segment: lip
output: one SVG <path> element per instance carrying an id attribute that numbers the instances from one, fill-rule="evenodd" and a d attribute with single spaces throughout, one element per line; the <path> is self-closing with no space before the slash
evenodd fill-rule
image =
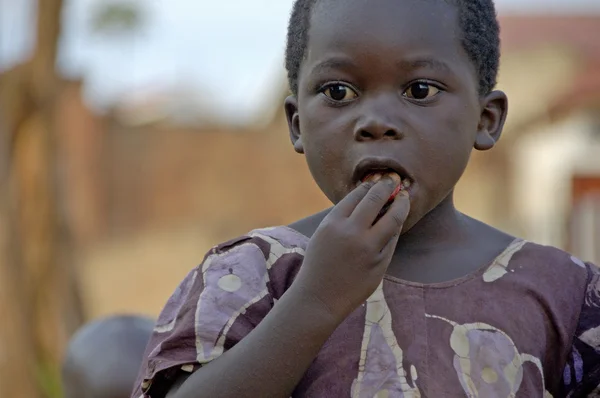
<path id="1" fill-rule="evenodd" d="M 373 171 L 382 170 L 391 170 L 397 173 L 403 180 L 408 179 L 413 185 L 415 181 L 412 176 L 400 163 L 393 159 L 380 157 L 368 157 L 370 158 L 365 158 L 360 161 L 355 168 L 353 175 L 353 180 L 355 184 L 360 184 L 365 176 Z"/>

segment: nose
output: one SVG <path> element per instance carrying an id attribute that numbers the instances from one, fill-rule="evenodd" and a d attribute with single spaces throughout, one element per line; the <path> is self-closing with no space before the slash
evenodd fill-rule
<path id="1" fill-rule="evenodd" d="M 404 135 L 402 131 L 401 124 L 398 115 L 400 104 L 390 98 L 382 98 L 372 99 L 369 103 L 363 102 L 362 113 L 355 124 L 354 137 L 356 141 L 364 141 L 386 139 L 391 139 L 393 140 L 402 139 Z"/>

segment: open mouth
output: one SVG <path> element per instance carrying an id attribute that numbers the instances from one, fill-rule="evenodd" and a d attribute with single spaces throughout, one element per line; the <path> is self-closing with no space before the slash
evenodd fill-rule
<path id="1" fill-rule="evenodd" d="M 387 176 L 396 183 L 396 187 L 379 213 L 374 222 L 375 223 L 386 213 L 394 202 L 394 200 L 402 190 L 410 194 L 411 188 L 414 184 L 414 180 L 404 167 L 393 159 L 385 158 L 368 158 L 359 162 L 354 172 L 354 180 L 357 185 L 366 181 L 376 181 Z"/>
<path id="2" fill-rule="evenodd" d="M 394 180 L 397 184 L 394 197 L 402 190 L 409 191 L 414 182 L 414 180 L 402 165 L 392 159 L 372 158 L 368 158 L 359 162 L 355 169 L 353 177 L 356 185 L 366 181 L 373 181 L 388 176 Z"/>
<path id="3" fill-rule="evenodd" d="M 382 170 L 375 170 L 369 173 L 361 180 L 362 182 L 371 181 L 375 181 L 380 179 L 388 175 L 395 183 L 396 187 L 381 210 L 375 222 L 384 215 L 392 204 L 397 195 L 402 191 L 406 191 L 410 188 L 411 184 L 410 180 L 406 177 L 404 178 L 399 174 L 395 171 L 390 169 L 386 169 Z"/>
<path id="4" fill-rule="evenodd" d="M 366 173 L 360 180 L 361 182 L 372 181 L 378 180 L 384 177 L 389 176 L 397 185 L 394 191 L 393 196 L 394 197 L 402 190 L 407 190 L 411 187 L 412 183 L 410 178 L 406 176 L 400 174 L 394 170 L 390 169 L 382 169 L 380 170 L 376 169 Z"/>

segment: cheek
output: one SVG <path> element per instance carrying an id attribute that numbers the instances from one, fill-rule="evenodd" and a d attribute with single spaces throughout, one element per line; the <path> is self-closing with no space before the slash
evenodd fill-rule
<path id="1" fill-rule="evenodd" d="M 348 189 L 343 170 L 340 166 L 344 160 L 338 152 L 334 153 L 324 150 L 324 146 L 316 145 L 308 148 L 305 152 L 306 161 L 310 172 L 316 184 L 329 200 L 333 203 L 338 203 L 345 195 Z"/>
<path id="2" fill-rule="evenodd" d="M 444 139 L 436 141 L 435 145 L 429 147 L 429 151 L 424 157 L 422 173 L 427 176 L 423 181 L 427 186 L 428 190 L 435 197 L 439 195 L 444 196 L 454 187 L 461 177 L 469 161 L 471 150 L 453 140 Z"/>
<path id="3" fill-rule="evenodd" d="M 338 109 L 333 109 L 323 106 L 321 98 L 315 97 L 301 104 L 300 121 L 300 127 L 306 154 L 312 158 L 312 161 L 325 162 L 329 165 L 339 162 L 345 152 L 345 148 L 352 139 L 351 134 L 351 126 L 346 114 L 342 111 Z"/>
<path id="4" fill-rule="evenodd" d="M 474 144 L 478 122 L 472 117 L 471 113 L 457 107 L 448 107 L 446 111 L 420 120 L 427 120 L 427 125 L 422 125 L 420 131 L 428 133 L 421 137 L 419 156 L 423 159 L 421 172 L 429 176 L 428 183 L 430 189 L 445 191 L 452 188 L 458 181 L 462 175 L 468 163 Z"/>
<path id="5" fill-rule="evenodd" d="M 436 147 L 438 171 L 442 175 L 444 175 L 449 184 L 456 184 L 463 173 L 468 163 L 473 147 L 473 141 L 469 132 L 461 131 L 457 125 L 457 129 L 452 128 L 442 133 L 442 136 L 437 141 Z"/>
<path id="6" fill-rule="evenodd" d="M 441 114 L 438 120 L 439 125 L 445 127 L 440 132 L 440 140 L 441 146 L 446 148 L 446 151 L 439 151 L 452 158 L 446 160 L 450 163 L 455 162 L 457 167 L 464 168 L 473 149 L 475 142 L 479 120 L 478 115 L 474 107 L 455 103 L 455 107 L 449 107 L 448 111 Z"/>
<path id="7" fill-rule="evenodd" d="M 304 113 L 300 119 L 305 157 L 310 171 L 316 183 L 323 192 L 332 202 L 336 203 L 345 195 L 347 188 L 347 177 L 344 173 L 344 168 L 346 156 L 345 142 L 343 136 L 345 130 L 336 118 L 330 118 L 323 115 Z"/>

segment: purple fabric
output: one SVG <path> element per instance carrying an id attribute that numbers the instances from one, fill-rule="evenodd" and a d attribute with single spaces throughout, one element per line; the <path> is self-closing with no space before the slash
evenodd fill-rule
<path id="1" fill-rule="evenodd" d="M 516 240 L 491 264 L 460 280 L 442 284 L 420 285 L 386 277 L 376 292 L 340 325 L 324 346 L 294 392 L 293 397 L 484 397 L 587 397 L 600 383 L 600 273 L 595 266 L 583 262 L 557 249 Z M 255 231 L 213 248 L 198 267 L 190 272 L 164 307 L 149 345 L 132 398 L 162 397 L 180 372 L 194 372 L 232 347 L 254 329 L 290 286 L 302 263 L 307 238 L 285 226 Z"/>

